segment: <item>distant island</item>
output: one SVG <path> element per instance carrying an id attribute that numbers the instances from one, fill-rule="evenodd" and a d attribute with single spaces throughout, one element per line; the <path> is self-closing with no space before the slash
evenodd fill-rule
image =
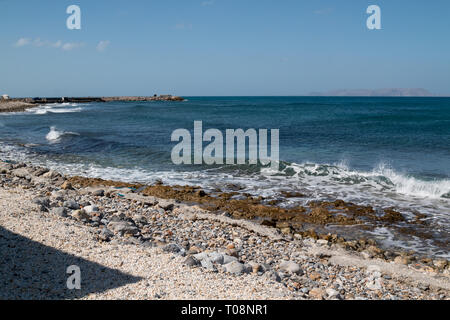
<path id="1" fill-rule="evenodd" d="M 313 92 L 308 94 L 308 96 L 346 96 L 369 97 L 432 97 L 436 96 L 431 93 L 425 89 L 421 88 L 387 88 L 383 89 L 345 89 L 337 90 L 326 92 Z"/>

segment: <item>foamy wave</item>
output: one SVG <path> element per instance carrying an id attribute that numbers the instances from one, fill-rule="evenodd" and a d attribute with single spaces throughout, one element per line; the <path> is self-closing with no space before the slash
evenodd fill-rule
<path id="1" fill-rule="evenodd" d="M 75 132 L 71 132 L 59 131 L 54 127 L 52 126 L 50 129 L 49 133 L 46 135 L 46 139 L 50 142 L 55 143 L 60 141 L 62 137 L 66 136 L 70 136 L 70 135 L 74 136 L 78 136 L 79 134 Z"/>
<path id="2" fill-rule="evenodd" d="M 450 179 L 429 181 L 425 181 L 417 179 L 413 177 L 409 177 L 395 172 L 394 170 L 381 167 L 379 169 L 380 174 L 388 178 L 394 185 L 396 192 L 412 196 L 431 198 L 440 198 L 450 192 Z"/>
<path id="3" fill-rule="evenodd" d="M 80 107 L 79 108 L 77 103 L 59 103 L 55 104 L 48 104 L 29 109 L 25 112 L 38 115 L 44 115 L 50 113 L 70 113 L 79 112 L 83 110 L 84 109 Z"/>
<path id="4" fill-rule="evenodd" d="M 371 172 L 358 171 L 349 169 L 344 163 L 334 165 L 316 164 L 311 163 L 297 164 L 294 163 L 287 166 L 283 169 L 283 173 L 290 176 L 296 177 L 306 182 L 314 182 L 310 184 L 319 184 L 323 185 L 327 183 L 331 185 L 339 184 L 344 185 L 362 185 L 366 187 L 372 187 L 379 191 L 389 191 L 404 195 L 432 199 L 444 198 L 450 191 L 450 179 L 427 181 L 421 180 L 414 177 L 401 174 L 388 167 L 384 164 L 380 164 Z"/>

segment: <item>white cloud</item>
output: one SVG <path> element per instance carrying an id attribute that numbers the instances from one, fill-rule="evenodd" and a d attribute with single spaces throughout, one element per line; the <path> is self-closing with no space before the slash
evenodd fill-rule
<path id="1" fill-rule="evenodd" d="M 37 47 L 42 47 L 48 44 L 48 41 L 43 41 L 39 38 L 37 38 L 33 41 L 33 45 Z"/>
<path id="2" fill-rule="evenodd" d="M 110 42 L 109 40 L 103 40 L 99 42 L 96 48 L 97 50 L 97 51 L 101 52 L 105 50 L 109 46 Z"/>
<path id="3" fill-rule="evenodd" d="M 15 47 L 19 47 L 26 46 L 26 45 L 30 44 L 31 40 L 32 39 L 26 38 L 20 38 L 14 45 Z"/>
<path id="4" fill-rule="evenodd" d="M 65 51 L 69 51 L 74 49 L 77 48 L 84 46 L 84 44 L 82 43 L 66 43 L 62 45 L 61 49 Z"/>
<path id="5" fill-rule="evenodd" d="M 67 51 L 84 46 L 84 43 L 63 43 L 60 39 L 56 42 L 51 42 L 47 40 L 41 40 L 41 38 L 35 38 L 34 40 L 29 38 L 21 38 L 13 45 L 16 47 L 21 47 L 29 45 L 31 45 L 35 47 L 42 47 L 59 48 L 65 51 Z"/>

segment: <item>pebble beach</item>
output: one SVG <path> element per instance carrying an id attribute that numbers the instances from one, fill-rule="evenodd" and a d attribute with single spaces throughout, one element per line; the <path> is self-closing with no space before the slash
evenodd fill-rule
<path id="1" fill-rule="evenodd" d="M 385 299 L 393 300 L 414 299 L 448 300 L 450 296 L 450 266 L 447 260 L 416 259 L 405 254 L 390 260 L 377 257 L 377 246 L 371 246 L 362 252 L 352 251 L 338 243 L 306 236 L 287 234 L 275 228 L 244 219 L 235 219 L 225 212 L 219 213 L 206 210 L 195 204 L 145 195 L 133 188 L 115 187 L 110 184 L 90 186 L 72 185 L 70 178 L 51 170 L 22 163 L 0 162 L 0 245 L 2 249 L 0 273 L 1 299 L 127 299 L 140 300 L 169 299 L 336 299 L 340 300 Z M 66 267 L 77 264 L 81 270 L 81 290 L 69 290 L 66 286 Z"/>

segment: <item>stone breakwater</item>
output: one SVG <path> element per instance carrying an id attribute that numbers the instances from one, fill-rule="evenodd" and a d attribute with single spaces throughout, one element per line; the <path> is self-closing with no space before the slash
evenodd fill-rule
<path id="1" fill-rule="evenodd" d="M 52 103 L 79 103 L 102 102 L 106 102 L 121 101 L 125 102 L 140 101 L 184 101 L 185 99 L 179 96 L 165 95 L 155 96 L 128 96 L 106 97 L 78 97 L 44 98 L 17 98 L 5 100 L 0 100 L 0 112 L 22 112 L 26 110 L 43 104 Z"/>
<path id="2" fill-rule="evenodd" d="M 154 259 L 171 259 L 170 266 L 200 276 L 211 276 L 211 284 L 198 282 L 198 286 L 208 286 L 222 294 L 216 295 L 210 291 L 194 298 L 220 298 L 235 297 L 244 298 L 319 299 L 450 299 L 450 266 L 447 260 L 418 259 L 404 252 L 394 256 L 387 255 L 373 243 L 357 244 L 365 250 L 354 250 L 347 244 L 298 233 L 283 232 L 283 228 L 257 223 L 244 219 L 237 219 L 225 211 L 219 214 L 194 204 L 188 204 L 176 199 L 166 199 L 150 195 L 150 190 L 159 186 L 137 186 L 116 182 L 64 176 L 48 169 L 24 164 L 0 162 L 0 192 L 19 193 L 19 201 L 28 201 L 32 210 L 22 213 L 21 220 L 25 222 L 28 215 L 36 215 L 36 219 L 56 221 L 62 225 L 78 225 L 81 233 L 89 230 L 91 246 L 115 245 L 120 249 L 110 254 L 112 260 L 119 255 L 125 261 L 139 258 L 131 255 L 141 250 L 153 250 Z M 189 298 L 189 294 L 177 291 L 184 283 L 177 283 L 172 292 L 154 292 L 144 286 L 141 296 L 135 298 Z M 10 210 L 3 210 L 1 223 L 3 227 L 20 213 Z M 123 291 L 117 289 L 111 298 L 125 298 Z M 139 268 L 138 264 L 128 271 L 134 274 Z M 2 283 L 12 283 L 14 279 L 2 279 Z M 227 282 L 230 286 L 222 289 L 221 282 Z M 149 269 L 144 277 L 150 277 L 153 271 Z M 8 260 L 1 265 L 8 265 L 15 262 Z M 247 288 L 241 286 L 245 281 Z M 2 197 L 1 201 L 9 201 Z"/>
<path id="3" fill-rule="evenodd" d="M 0 100 L 0 113 L 5 112 L 21 112 L 25 111 L 30 108 L 32 108 L 36 106 L 36 104 L 24 101 L 16 100 Z"/>

